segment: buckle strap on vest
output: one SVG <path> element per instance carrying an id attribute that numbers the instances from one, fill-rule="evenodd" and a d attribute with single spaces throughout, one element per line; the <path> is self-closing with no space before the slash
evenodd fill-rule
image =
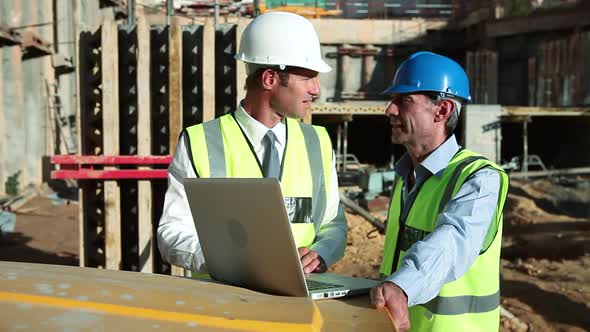
<path id="1" fill-rule="evenodd" d="M 312 211 L 312 215 L 315 231 L 317 233 L 321 224 L 322 224 L 327 203 L 323 163 L 320 141 L 316 131 L 313 126 L 300 122 L 300 126 L 304 137 L 312 179 L 313 188 Z"/>
<path id="2" fill-rule="evenodd" d="M 490 295 L 480 296 L 473 296 L 467 295 L 463 296 L 445 297 L 438 296 L 426 303 L 421 305 L 434 314 L 443 315 L 457 315 L 473 313 L 482 313 L 492 311 L 498 308 L 500 304 L 500 294 L 498 290 L 496 293 Z"/>
<path id="3" fill-rule="evenodd" d="M 224 149 L 223 138 L 221 131 L 221 122 L 219 118 L 209 121 L 203 123 L 203 127 L 207 149 L 209 163 L 210 177 L 215 178 L 226 177 L 226 165 Z"/>
<path id="4" fill-rule="evenodd" d="M 450 180 L 449 180 L 439 204 L 438 213 L 441 214 L 445 207 L 452 197 L 455 188 L 459 177 L 462 173 L 465 167 L 469 166 L 473 162 L 478 160 L 487 159 L 482 156 L 471 156 L 462 161 L 455 169 Z"/>
<path id="5" fill-rule="evenodd" d="M 400 251 L 408 251 L 411 246 L 415 243 L 424 239 L 427 235 L 431 233 L 431 232 L 426 231 L 411 227 L 412 226 L 405 225 L 404 230 L 401 235 L 399 247 Z"/>

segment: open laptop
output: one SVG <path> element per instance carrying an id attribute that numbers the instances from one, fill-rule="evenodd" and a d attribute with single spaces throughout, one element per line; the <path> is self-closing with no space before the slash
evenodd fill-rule
<path id="1" fill-rule="evenodd" d="M 333 298 L 368 293 L 379 281 L 349 277 L 326 273 L 304 274 L 291 230 L 279 181 L 269 178 L 224 178 L 190 179 L 186 178 L 184 185 L 209 274 L 213 279 L 226 283 L 255 290 L 278 295 L 309 297 L 313 299 Z"/>

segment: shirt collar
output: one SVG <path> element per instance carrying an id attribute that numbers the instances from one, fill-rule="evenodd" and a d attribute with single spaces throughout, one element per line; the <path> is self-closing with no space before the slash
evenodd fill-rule
<path id="1" fill-rule="evenodd" d="M 429 155 L 421 164 L 425 168 L 432 174 L 435 174 L 440 177 L 443 171 L 460 148 L 458 144 L 454 135 L 451 135 L 448 139 Z"/>
<path id="2" fill-rule="evenodd" d="M 454 135 L 451 135 L 447 140 L 436 149 L 423 161 L 416 168 L 416 179 L 422 176 L 425 171 L 427 171 L 440 177 L 443 171 L 460 148 Z M 394 168 L 395 172 L 401 176 L 405 180 L 406 180 L 412 167 L 411 159 L 407 151 L 396 164 Z"/>
<path id="3" fill-rule="evenodd" d="M 236 120 L 244 132 L 249 141 L 255 148 L 260 145 L 264 137 L 269 129 L 272 130 L 276 137 L 279 144 L 284 148 L 286 144 L 286 126 L 283 121 L 276 124 L 273 128 L 269 128 L 259 122 L 246 112 L 240 104 L 235 113 Z"/>

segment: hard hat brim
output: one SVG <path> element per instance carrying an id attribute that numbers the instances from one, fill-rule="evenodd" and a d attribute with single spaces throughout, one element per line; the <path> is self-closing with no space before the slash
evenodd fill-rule
<path id="1" fill-rule="evenodd" d="M 390 95 L 396 93 L 405 93 L 422 92 L 426 92 L 424 91 L 419 89 L 414 86 L 405 85 L 401 85 L 399 84 L 397 85 L 391 86 L 384 90 L 381 94 L 384 95 Z"/>
<path id="2" fill-rule="evenodd" d="M 380 95 L 386 95 L 388 96 L 394 94 L 420 93 L 421 92 L 430 92 L 439 93 L 438 91 L 434 91 L 418 89 L 414 86 L 404 85 L 399 85 L 395 86 L 391 86 L 384 90 Z M 465 103 L 473 103 L 472 97 L 465 98 L 457 95 L 446 93 L 448 95 L 461 100 Z"/>
<path id="3" fill-rule="evenodd" d="M 244 61 L 242 62 L 253 64 L 272 67 L 275 66 L 287 66 L 303 68 L 315 71 L 321 73 L 326 73 L 331 71 L 332 67 L 322 60 L 317 61 L 313 63 L 305 62 L 307 63 L 300 63 L 296 61 L 285 63 L 274 63 L 274 61 L 267 61 L 259 59 L 248 59 L 243 56 L 239 56 L 239 54 L 235 54 L 234 58 L 239 61 Z"/>

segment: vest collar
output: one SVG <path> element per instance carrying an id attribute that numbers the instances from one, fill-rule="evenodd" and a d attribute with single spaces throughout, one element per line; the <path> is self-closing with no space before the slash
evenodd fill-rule
<path id="1" fill-rule="evenodd" d="M 264 137 L 269 129 L 248 114 L 240 104 L 235 111 L 235 118 L 242 129 L 247 138 L 251 143 L 255 151 L 258 151 Z M 276 125 L 271 129 L 277 138 L 278 142 L 283 149 L 286 145 L 286 127 L 285 122 L 282 121 Z"/>

